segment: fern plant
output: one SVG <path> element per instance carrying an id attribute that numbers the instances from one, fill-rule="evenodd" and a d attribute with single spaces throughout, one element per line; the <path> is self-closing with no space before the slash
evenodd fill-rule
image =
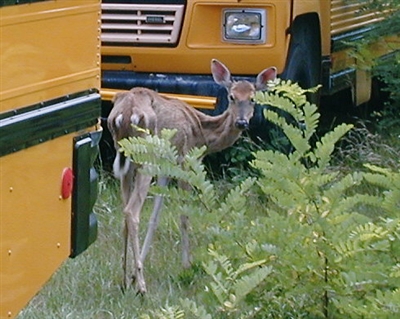
<path id="1" fill-rule="evenodd" d="M 171 130 L 165 129 L 161 131 L 160 136 L 147 134 L 140 136 L 131 137 L 124 139 L 119 142 L 121 152 L 135 163 L 140 166 L 140 172 L 153 177 L 161 176 L 170 178 L 192 186 L 197 195 L 196 199 L 210 212 L 215 204 L 215 194 L 213 186 L 207 179 L 204 167 L 200 160 L 206 148 L 195 148 L 189 151 L 182 159 L 171 141 L 177 130 Z M 150 190 L 154 194 L 160 194 L 167 197 L 184 199 L 187 189 L 183 188 L 169 187 L 171 188 L 158 187 L 153 185 Z"/>
<path id="2" fill-rule="evenodd" d="M 308 275 L 318 274 L 316 281 L 325 291 L 321 293 L 321 306 L 311 310 L 314 315 L 339 318 L 341 313 L 347 313 L 344 317 L 361 314 L 368 316 L 362 309 L 371 307 L 372 294 L 398 287 L 399 282 L 389 278 L 391 273 L 390 268 L 397 264 L 396 255 L 398 238 L 398 222 L 390 221 L 396 225 L 389 229 L 388 220 L 371 220 L 364 215 L 360 209 L 366 205 L 375 205 L 393 217 L 399 214 L 398 195 L 396 188 L 400 178 L 392 178 L 392 173 L 370 166 L 381 175 L 356 172 L 342 176 L 330 170 L 330 165 L 335 143 L 351 129 L 351 125 L 342 124 L 329 132 L 313 145 L 311 140 L 318 123 L 318 114 L 315 106 L 308 103 L 269 93 L 258 94 L 259 102 L 281 107 L 295 119 L 294 123 L 289 123 L 273 111 L 265 111 L 265 117 L 281 126 L 294 148 L 293 154 L 285 155 L 270 151 L 257 152 L 253 165 L 261 171 L 263 176 L 258 179 L 258 184 L 262 190 L 270 199 L 276 212 L 287 215 L 290 221 L 293 216 L 310 233 L 301 239 L 307 247 L 297 246 L 307 257 L 315 261 Z M 359 185 L 366 181 L 372 182 L 392 190 L 384 192 L 384 200 L 379 196 L 357 192 Z M 386 318 L 382 308 L 380 317 Z M 349 308 L 344 306 L 349 304 L 356 305 Z M 365 293 L 364 298 L 356 298 Z M 293 96 L 293 91 L 286 90 Z"/>
<path id="3" fill-rule="evenodd" d="M 263 259 L 253 262 L 241 264 L 237 269 L 234 269 L 231 261 L 226 256 L 218 254 L 211 246 L 208 252 L 213 259 L 204 265 L 205 271 L 212 279 L 209 285 L 209 288 L 214 296 L 218 300 L 220 311 L 230 315 L 239 314 L 236 318 L 252 318 L 260 307 L 253 307 L 247 310 L 241 309 L 244 299 L 272 273 L 272 266 L 265 266 L 267 260 Z"/>
<path id="4" fill-rule="evenodd" d="M 154 192 L 161 194 L 176 202 L 181 209 L 191 214 L 192 219 L 201 218 L 196 232 L 204 237 L 196 251 L 205 272 L 206 290 L 198 293 L 195 299 L 182 299 L 179 305 L 167 305 L 153 312 L 151 318 L 313 318 L 372 318 L 392 319 L 400 316 L 400 173 L 367 164 L 364 171 L 345 173 L 335 171 L 330 164 L 337 142 L 353 127 L 344 123 L 318 139 L 314 138 L 319 118 L 316 106 L 307 102 L 304 96 L 307 92 L 291 82 L 280 81 L 269 92 L 257 94 L 257 102 L 274 106 L 265 110 L 265 118 L 281 127 L 293 147 L 291 152 L 286 154 L 271 150 L 256 151 L 251 165 L 261 173 L 234 186 L 227 194 L 219 192 L 207 178 L 199 158 L 204 150 L 194 150 L 183 159 L 182 165 L 178 165 L 178 154 L 170 142 L 174 132 L 165 131 L 161 137 L 147 136 L 120 142 L 124 153 L 142 166 L 142 171 L 153 176 L 161 175 L 182 180 L 192 185 L 195 196 L 187 196 L 187 192 L 172 187 L 165 189 L 152 188 Z M 372 215 L 367 213 L 371 206 L 379 213 Z M 206 255 L 203 247 L 210 248 Z"/>

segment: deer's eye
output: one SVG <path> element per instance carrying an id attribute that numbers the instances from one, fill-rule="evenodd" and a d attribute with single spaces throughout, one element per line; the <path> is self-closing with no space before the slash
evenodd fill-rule
<path id="1" fill-rule="evenodd" d="M 230 102 L 234 102 L 235 100 L 235 98 L 233 94 L 229 94 L 229 96 L 228 97 Z"/>

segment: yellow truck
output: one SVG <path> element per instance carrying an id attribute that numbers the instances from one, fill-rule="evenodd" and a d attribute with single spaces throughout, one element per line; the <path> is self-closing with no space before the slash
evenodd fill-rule
<path id="1" fill-rule="evenodd" d="M 97 175 L 93 165 L 97 154 L 102 130 L 99 120 L 101 106 L 100 87 L 100 1 L 95 0 L 79 1 L 60 0 L 56 1 L 0 1 L 0 318 L 14 318 L 19 312 L 66 259 L 80 254 L 96 239 L 97 223 L 93 208 L 97 193 Z"/>
<path id="2" fill-rule="evenodd" d="M 116 90 L 125 90 L 135 86 L 145 86 L 164 93 L 178 94 L 184 100 L 213 114 L 219 114 L 225 109 L 227 104 L 220 89 L 214 84 L 210 75 L 210 59 L 217 58 L 230 68 L 234 76 L 251 77 L 268 66 L 276 66 L 281 77 L 295 81 L 308 88 L 322 83 L 322 95 L 330 95 L 343 90 L 349 90 L 356 106 L 369 100 L 371 93 L 371 78 L 364 68 L 358 68 L 356 59 L 348 54 L 349 45 L 374 31 L 391 11 L 385 7 L 374 9 L 367 9 L 370 0 L 164 0 L 102 0 L 102 52 L 102 92 L 103 100 L 102 115 L 105 119 L 112 106 L 109 102 Z M 374 46 L 378 55 L 386 55 L 399 49 L 398 36 L 400 29 L 398 25 L 387 36 L 397 39 L 397 49 L 390 46 L 395 42 L 378 41 Z M 258 131 L 262 130 L 262 113 L 259 108 L 251 124 Z"/>

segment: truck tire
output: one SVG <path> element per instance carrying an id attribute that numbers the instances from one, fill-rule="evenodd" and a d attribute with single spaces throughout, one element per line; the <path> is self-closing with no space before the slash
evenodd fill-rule
<path id="1" fill-rule="evenodd" d="M 312 88 L 321 83 L 321 40 L 319 19 L 316 14 L 308 14 L 297 17 L 290 28 L 291 38 L 285 68 L 280 77 L 285 80 L 290 80 L 297 83 L 304 89 Z M 293 151 L 292 145 L 279 127 L 269 122 L 264 118 L 263 113 L 264 109 L 273 109 L 282 116 L 286 117 L 288 121 L 292 120 L 290 115 L 269 106 L 259 106 L 256 110 L 255 115 L 250 123 L 250 134 L 253 140 L 260 140 L 267 145 L 269 149 L 273 149 L 281 152 L 287 154 Z M 318 92 L 307 96 L 309 102 L 319 105 L 320 94 Z"/>
<path id="2" fill-rule="evenodd" d="M 320 25 L 318 16 L 315 14 L 307 14 L 296 18 L 290 29 L 291 39 L 288 52 L 285 69 L 281 76 L 282 79 L 298 82 L 303 89 L 306 89 L 314 87 L 321 83 L 321 59 L 322 55 L 321 50 L 321 44 Z M 318 105 L 320 94 L 316 93 L 308 96 L 309 101 Z"/>

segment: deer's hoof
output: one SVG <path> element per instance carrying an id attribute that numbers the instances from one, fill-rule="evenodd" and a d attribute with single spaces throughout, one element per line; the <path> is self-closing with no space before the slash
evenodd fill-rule
<path id="1" fill-rule="evenodd" d="M 139 288 L 141 289 L 137 289 L 136 295 L 142 297 L 144 297 L 145 296 L 147 292 L 146 288 Z"/>
<path id="2" fill-rule="evenodd" d="M 146 286 L 145 283 L 140 284 L 138 283 L 137 282 L 136 289 L 136 295 L 140 296 L 144 296 L 147 292 Z"/>
<path id="3" fill-rule="evenodd" d="M 133 275 L 130 277 L 128 276 L 124 278 L 124 280 L 122 282 L 121 287 L 120 287 L 122 292 L 125 293 L 129 288 L 133 286 L 136 280 L 135 276 Z"/>

